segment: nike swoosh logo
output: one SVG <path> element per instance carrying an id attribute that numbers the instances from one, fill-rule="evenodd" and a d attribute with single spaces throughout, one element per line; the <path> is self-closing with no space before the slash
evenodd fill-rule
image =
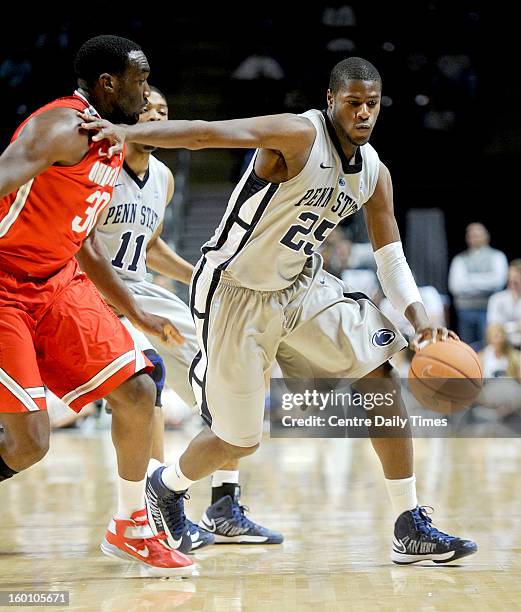
<path id="1" fill-rule="evenodd" d="M 396 540 L 395 538 L 394 543 L 393 541 L 395 551 L 399 553 L 405 553 L 407 552 L 406 548 L 404 544 L 401 540 Z"/>
<path id="2" fill-rule="evenodd" d="M 170 537 L 171 540 L 173 544 L 173 548 L 177 549 L 180 545 L 182 541 L 183 537 L 182 536 L 178 539 L 176 540 L 170 530 L 168 530 Z"/>
<path id="3" fill-rule="evenodd" d="M 161 518 L 161 522 L 164 530 L 167 535 L 167 541 L 169 541 L 168 545 L 175 549 L 177 549 L 181 544 L 183 537 L 182 533 L 180 538 L 176 539 L 173 534 L 170 530 L 166 521 L 160 509 L 158 507 L 159 514 Z"/>
<path id="4" fill-rule="evenodd" d="M 325 283 L 325 279 L 320 279 L 319 282 L 320 284 L 324 285 Z"/>
<path id="5" fill-rule="evenodd" d="M 113 187 L 115 188 L 124 185 L 122 184 L 117 184 Z"/>
<path id="6" fill-rule="evenodd" d="M 141 557 L 146 558 L 148 558 L 149 554 L 149 551 L 147 547 L 145 545 L 145 548 L 140 550 L 131 545 L 127 543 L 126 542 L 126 546 L 131 549 L 138 553 Z"/>
<path id="7" fill-rule="evenodd" d="M 212 518 L 210 523 L 209 523 L 203 519 L 202 520 L 203 525 L 204 523 L 204 527 L 207 531 L 214 532 L 215 532 L 216 528 L 215 520 L 213 519 Z"/>
<path id="8" fill-rule="evenodd" d="M 325 163 L 321 162 L 320 164 L 320 168 L 325 169 L 330 169 L 334 167 L 331 166 L 327 166 L 323 164 Z"/>
<path id="9" fill-rule="evenodd" d="M 433 377 L 432 371 L 432 367 L 434 367 L 430 364 L 424 367 L 420 375 L 422 377 Z"/>
<path id="10" fill-rule="evenodd" d="M 196 543 L 198 541 L 200 532 L 198 531 L 194 532 L 196 533 L 191 533 L 190 536 L 192 543 Z"/>

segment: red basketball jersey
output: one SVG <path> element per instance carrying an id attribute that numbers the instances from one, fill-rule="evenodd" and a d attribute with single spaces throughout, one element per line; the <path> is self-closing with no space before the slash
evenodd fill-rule
<path id="1" fill-rule="evenodd" d="M 0 268 L 17 275 L 47 278 L 62 268 L 79 250 L 84 240 L 94 227 L 101 212 L 111 200 L 114 185 L 119 175 L 123 161 L 123 155 L 113 156 L 110 160 L 104 155 L 108 148 L 108 141 L 90 142 L 87 154 L 78 164 L 71 166 L 53 165 L 12 193 L 0 199 Z M 34 116 L 50 109 L 60 107 L 73 109 L 98 116 L 97 112 L 82 95 L 75 91 L 73 96 L 58 99 L 40 108 L 21 124 L 15 133 L 12 140 L 17 138 L 24 125 Z"/>

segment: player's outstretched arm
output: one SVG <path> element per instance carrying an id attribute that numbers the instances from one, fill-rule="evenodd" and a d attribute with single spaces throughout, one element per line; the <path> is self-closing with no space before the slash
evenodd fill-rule
<path id="1" fill-rule="evenodd" d="M 436 327 L 430 322 L 414 279 L 404 254 L 398 227 L 394 214 L 393 191 L 391 176 L 386 166 L 381 163 L 377 184 L 373 194 L 364 207 L 365 220 L 377 263 L 377 274 L 385 294 L 395 309 L 404 314 L 414 327 L 416 334 L 411 344 L 412 350 L 417 350 L 420 344 L 427 341 L 445 340 L 449 337 L 457 339 L 456 334 L 442 326 Z"/>
<path id="2" fill-rule="evenodd" d="M 94 230 L 83 244 L 76 257 L 80 266 L 107 301 L 117 312 L 124 315 L 137 327 L 146 333 L 159 337 L 163 342 L 180 344 L 184 343 L 184 338 L 168 319 L 148 313 L 140 308 L 130 291 L 114 270 L 107 251 L 104 245 L 97 237 Z"/>
<path id="3" fill-rule="evenodd" d="M 291 153 L 296 149 L 304 150 L 306 146 L 311 147 L 315 137 L 315 130 L 310 121 L 295 114 L 283 114 L 222 121 L 196 121 L 175 120 L 138 123 L 132 126 L 114 125 L 104 119 L 97 119 L 84 114 L 77 113 L 83 120 L 82 129 L 98 132 L 92 137 L 94 141 L 106 139 L 110 142 L 109 156 L 121 152 L 124 142 L 133 142 L 167 148 L 185 148 L 194 150 L 209 148 L 256 148 L 269 149 Z"/>
<path id="4" fill-rule="evenodd" d="M 80 122 L 74 110 L 62 108 L 55 108 L 42 113 L 32 118 L 24 127 L 16 140 L 11 143 L 4 151 L 0 157 L 0 197 L 10 194 L 44 171 L 53 164 L 72 165 L 78 163 L 88 151 L 88 136 L 79 132 L 78 127 Z"/>

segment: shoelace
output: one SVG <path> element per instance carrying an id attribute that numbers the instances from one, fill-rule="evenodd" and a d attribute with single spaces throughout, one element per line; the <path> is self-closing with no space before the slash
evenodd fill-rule
<path id="1" fill-rule="evenodd" d="M 429 515 L 435 510 L 429 506 L 422 506 L 424 507 L 419 507 L 411 511 L 413 517 L 415 528 L 422 533 L 434 539 L 447 543 L 458 538 L 455 537 L 440 531 L 432 525 L 432 520 Z M 431 512 L 430 513 L 426 512 L 428 508 Z"/>
<path id="2" fill-rule="evenodd" d="M 132 538 L 132 546 L 139 551 L 144 550 L 146 546 L 146 544 L 152 541 L 158 541 L 167 539 L 166 533 L 163 530 L 156 535 L 145 538 L 136 539 Z"/>
<path id="3" fill-rule="evenodd" d="M 184 499 L 189 499 L 189 496 L 185 493 L 183 495 L 174 492 L 163 497 L 162 501 L 164 502 L 162 510 L 166 522 L 176 538 L 182 535 L 185 529 L 186 523 L 186 517 L 184 511 Z"/>
<path id="4" fill-rule="evenodd" d="M 232 513 L 234 518 L 238 524 L 242 527 L 255 527 L 255 523 L 246 517 L 244 513 L 249 511 L 249 507 L 241 505 L 234 501 L 232 504 Z"/>
<path id="5" fill-rule="evenodd" d="M 189 519 L 186 519 L 186 523 L 188 530 L 191 535 L 196 533 L 199 531 L 199 527 Z"/>

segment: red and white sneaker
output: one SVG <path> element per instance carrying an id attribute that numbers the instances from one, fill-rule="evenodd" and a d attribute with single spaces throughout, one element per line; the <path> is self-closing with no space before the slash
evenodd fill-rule
<path id="1" fill-rule="evenodd" d="M 164 577 L 193 576 L 195 567 L 192 560 L 182 553 L 167 548 L 162 542 L 167 536 L 163 533 L 153 536 L 148 523 L 145 509 L 133 513 L 130 519 L 120 519 L 112 518 L 107 529 L 104 540 L 101 544 L 101 549 L 104 554 L 124 560 L 134 561 L 140 564 L 150 575 Z"/>

